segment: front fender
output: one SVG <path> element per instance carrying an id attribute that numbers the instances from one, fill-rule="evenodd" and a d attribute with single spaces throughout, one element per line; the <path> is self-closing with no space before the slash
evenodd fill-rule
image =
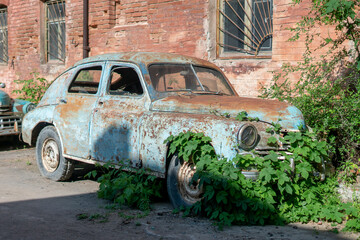
<path id="1" fill-rule="evenodd" d="M 53 121 L 53 114 L 55 107 L 55 105 L 47 105 L 49 106 L 38 107 L 26 114 L 23 120 L 22 125 L 22 137 L 23 141 L 30 145 L 33 145 L 33 140 L 32 142 L 34 132 L 40 124 L 51 124 Z"/>

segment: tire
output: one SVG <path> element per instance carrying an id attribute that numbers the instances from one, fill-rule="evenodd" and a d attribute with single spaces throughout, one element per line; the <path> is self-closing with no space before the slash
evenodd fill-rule
<path id="1" fill-rule="evenodd" d="M 62 148 L 60 140 L 58 134 L 53 126 L 48 126 L 42 129 L 37 139 L 36 146 L 36 158 L 38 167 L 41 174 L 45 177 L 52 180 L 57 181 L 63 181 L 68 180 L 71 176 L 74 169 L 74 165 L 72 161 L 63 157 L 62 152 Z"/>
<path id="2" fill-rule="evenodd" d="M 201 196 L 203 192 L 202 186 L 199 185 L 199 181 L 194 184 L 192 180 L 193 176 L 196 171 L 193 164 L 188 162 L 184 162 L 180 160 L 176 153 L 172 158 L 168 167 L 167 178 L 166 182 L 167 184 L 167 191 L 171 202 L 174 208 L 189 207 L 201 200 Z"/>

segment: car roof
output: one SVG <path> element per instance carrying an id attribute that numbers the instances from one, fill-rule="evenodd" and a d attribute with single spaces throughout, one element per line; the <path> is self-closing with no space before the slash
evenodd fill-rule
<path id="1" fill-rule="evenodd" d="M 82 64 L 87 63 L 102 61 L 114 61 L 131 62 L 137 64 L 142 63 L 146 65 L 153 63 L 180 63 L 178 64 L 190 63 L 196 65 L 200 65 L 215 68 L 217 68 L 216 65 L 204 60 L 192 57 L 182 55 L 178 54 L 169 53 L 147 52 L 128 52 L 124 53 L 118 52 L 120 53 L 111 53 L 98 55 L 89 57 L 84 59 L 77 62 L 74 66 L 77 66 Z"/>

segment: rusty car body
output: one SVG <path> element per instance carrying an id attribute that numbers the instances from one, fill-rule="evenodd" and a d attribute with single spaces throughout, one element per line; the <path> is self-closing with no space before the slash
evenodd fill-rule
<path id="1" fill-rule="evenodd" d="M 267 145 L 267 140 L 271 135 L 265 130 L 281 118 L 282 132 L 297 131 L 305 125 L 301 112 L 295 107 L 280 101 L 239 97 L 220 69 L 212 63 L 195 58 L 165 53 L 116 53 L 95 56 L 81 60 L 58 77 L 49 88 L 35 110 L 25 116 L 22 132 L 24 141 L 37 147 L 37 161 L 40 171 L 44 176 L 54 180 L 65 180 L 71 176 L 74 160 L 93 164 L 110 162 L 127 164 L 131 168 L 145 168 L 160 177 L 167 178 L 168 192 L 174 206 L 188 205 L 197 201 L 201 190 L 196 187 L 184 184 L 192 175 L 194 171 L 191 166 L 183 167 L 182 160 L 175 155 L 168 157 L 168 145 L 164 142 L 169 136 L 187 131 L 202 132 L 211 138 L 213 147 L 218 155 L 231 159 L 237 154 L 251 154 L 252 150 L 261 155 L 266 155 L 272 148 Z M 233 118 L 225 118 L 221 116 L 226 113 L 233 116 L 242 111 L 246 111 L 250 117 L 260 119 L 256 122 L 238 121 Z M 285 151 L 286 147 L 279 141 L 280 147 L 276 150 Z M 188 173 L 184 180 L 178 176 Z M 250 177 L 252 173 L 243 172 Z"/>
<path id="2" fill-rule="evenodd" d="M 13 99 L 4 91 L 0 90 L 0 137 L 11 136 L 16 136 L 21 133 L 21 129 L 22 119 L 25 114 L 35 108 L 35 105 L 31 102 L 19 99 Z M 5 84 L 0 82 L 0 88 L 5 88 Z"/>

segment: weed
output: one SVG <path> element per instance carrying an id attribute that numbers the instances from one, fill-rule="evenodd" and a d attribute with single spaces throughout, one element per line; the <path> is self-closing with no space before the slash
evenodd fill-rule
<path id="1" fill-rule="evenodd" d="M 100 184 L 98 192 L 98 197 L 110 200 L 119 205 L 125 205 L 137 208 L 143 211 L 146 211 L 150 209 L 150 203 L 153 198 L 161 196 L 160 192 L 162 185 L 161 181 L 154 176 L 147 175 L 145 169 L 139 169 L 132 173 L 123 171 L 123 168 L 115 169 L 112 164 L 106 164 L 101 168 L 100 168 L 103 173 L 97 180 Z M 98 170 L 90 171 L 86 176 L 89 177 L 96 177 L 98 174 Z"/>
<path id="2" fill-rule="evenodd" d="M 80 213 L 82 214 L 77 214 L 76 216 L 77 220 L 82 220 L 90 218 L 88 217 L 90 216 L 86 213 Z"/>

